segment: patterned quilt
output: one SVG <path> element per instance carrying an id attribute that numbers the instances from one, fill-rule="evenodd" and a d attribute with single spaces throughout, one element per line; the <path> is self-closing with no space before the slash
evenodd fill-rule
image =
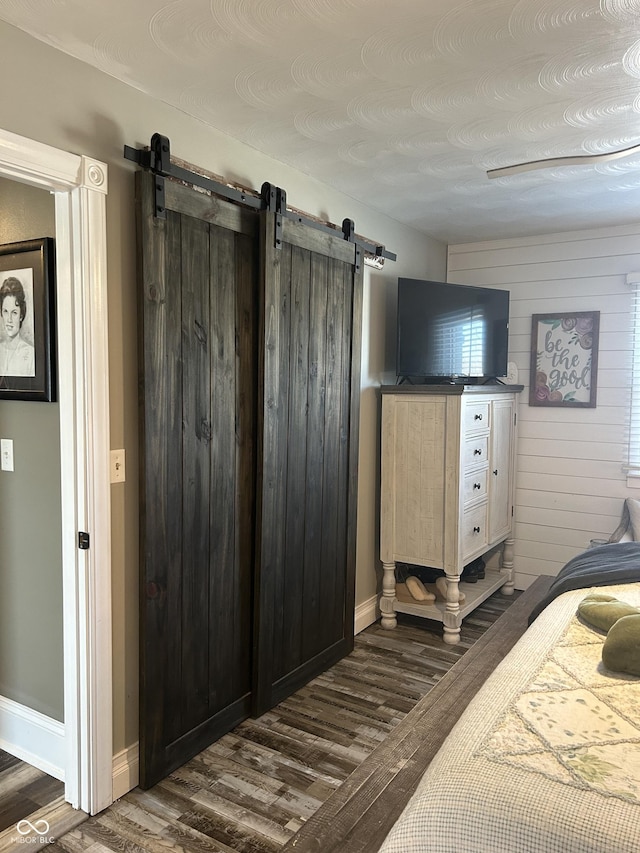
<path id="1" fill-rule="evenodd" d="M 590 591 L 585 588 L 563 594 L 542 613 L 472 701 L 425 774 L 415 794 L 381 848 L 384 853 L 504 852 L 509 853 L 623 853 L 640 850 L 640 678 L 607 672 L 600 658 L 604 635 L 584 625 L 576 616 L 577 605 Z M 607 592 L 640 607 L 640 583 L 606 587 Z"/>

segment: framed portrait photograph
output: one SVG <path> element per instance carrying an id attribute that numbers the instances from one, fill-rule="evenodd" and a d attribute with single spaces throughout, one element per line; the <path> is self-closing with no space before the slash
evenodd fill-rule
<path id="1" fill-rule="evenodd" d="M 582 311 L 551 314 L 535 314 L 532 318 L 530 405 L 550 407 L 577 407 L 596 408 L 596 393 L 600 311 Z"/>
<path id="2" fill-rule="evenodd" d="M 0 399 L 14 399 L 52 402 L 56 396 L 55 303 L 54 272 L 54 239 L 48 237 L 0 245 Z"/>

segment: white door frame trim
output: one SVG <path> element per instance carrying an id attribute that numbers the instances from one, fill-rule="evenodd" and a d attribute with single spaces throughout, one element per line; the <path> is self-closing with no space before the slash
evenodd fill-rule
<path id="1" fill-rule="evenodd" d="M 65 800 L 93 815 L 112 803 L 112 777 L 111 516 L 110 509 L 107 291 L 106 264 L 106 217 L 107 165 L 0 129 L 0 176 L 47 189 L 55 194 L 58 373 L 58 398 L 60 402 L 64 649 L 65 761 Z M 78 550 L 79 530 L 90 534 L 89 550 Z"/>

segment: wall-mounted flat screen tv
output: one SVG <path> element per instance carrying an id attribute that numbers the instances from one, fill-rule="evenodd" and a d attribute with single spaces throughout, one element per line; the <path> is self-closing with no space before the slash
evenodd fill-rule
<path id="1" fill-rule="evenodd" d="M 507 374 L 509 307 L 509 291 L 492 288 L 454 284 L 432 281 L 400 278 L 398 283 L 397 344 L 397 359 L 396 370 L 399 381 L 410 381 L 418 383 L 441 382 L 467 382 L 471 384 L 490 381 Z"/>

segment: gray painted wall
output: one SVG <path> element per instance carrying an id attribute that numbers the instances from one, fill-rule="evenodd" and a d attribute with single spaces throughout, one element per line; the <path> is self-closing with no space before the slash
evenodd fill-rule
<path id="1" fill-rule="evenodd" d="M 0 121 L 4 129 L 74 153 L 92 156 L 108 164 L 107 237 L 110 435 L 111 447 L 127 449 L 127 481 L 111 487 L 113 632 L 113 743 L 115 755 L 138 740 L 138 587 L 139 583 L 138 496 L 138 400 L 134 164 L 123 159 L 123 145 L 143 146 L 156 130 L 169 137 L 174 155 L 189 163 L 259 189 L 265 179 L 286 189 L 291 204 L 325 220 L 340 222 L 347 216 L 355 221 L 357 232 L 385 245 L 399 257 L 380 271 L 368 269 L 365 289 L 358 513 L 356 604 L 367 607 L 377 588 L 377 536 L 378 407 L 376 387 L 391 366 L 388 343 L 395 337 L 395 292 L 398 276 L 436 279 L 446 274 L 446 246 L 363 205 L 332 188 L 190 117 L 40 42 L 0 20 L 0 41 L 3 63 L 12 70 L 11 85 L 0 86 Z"/>
<path id="2" fill-rule="evenodd" d="M 58 403 L 24 402 L 0 400 L 0 437 L 14 439 L 14 472 L 0 472 L 0 695 L 63 722 L 63 641 L 59 410 Z M 54 198 L 46 191 L 0 178 L 0 244 L 55 235 Z"/>

